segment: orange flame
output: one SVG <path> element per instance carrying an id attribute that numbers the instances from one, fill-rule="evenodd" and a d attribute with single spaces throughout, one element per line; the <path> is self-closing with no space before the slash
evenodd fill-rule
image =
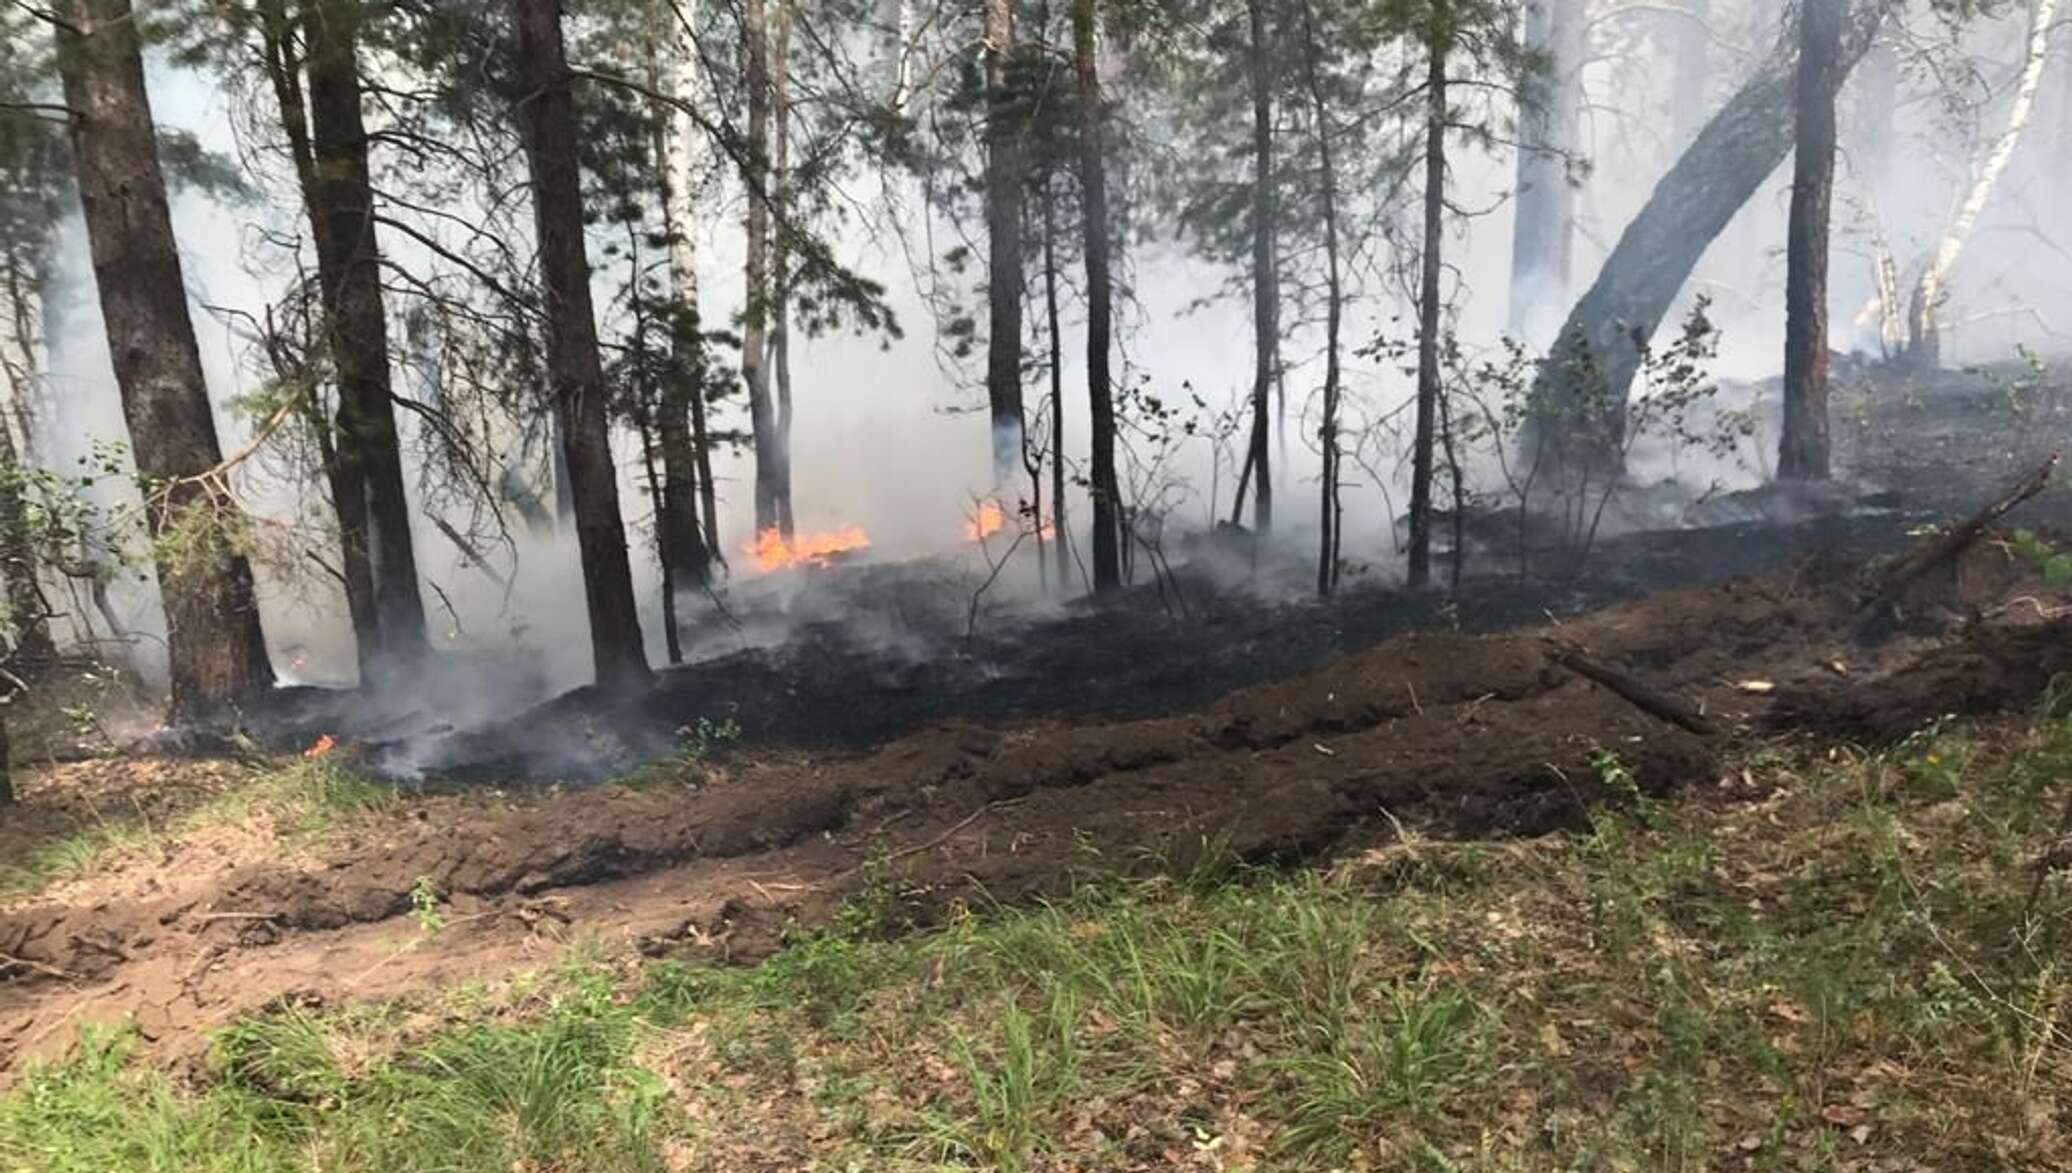
<path id="1" fill-rule="evenodd" d="M 306 760 L 314 761 L 323 757 L 333 750 L 336 744 L 335 738 L 331 735 L 325 734 L 304 751 L 304 756 Z"/>
<path id="2" fill-rule="evenodd" d="M 765 528 L 745 549 L 759 571 L 765 572 L 806 565 L 829 566 L 832 555 L 868 548 L 871 543 L 861 527 L 850 525 L 837 530 L 815 534 L 796 534 L 788 541 L 776 527 Z"/>
<path id="3" fill-rule="evenodd" d="M 1005 526 L 1005 514 L 1000 504 L 992 499 L 979 502 L 977 513 L 967 518 L 964 528 L 965 539 L 969 541 L 982 540 L 1000 531 Z"/>

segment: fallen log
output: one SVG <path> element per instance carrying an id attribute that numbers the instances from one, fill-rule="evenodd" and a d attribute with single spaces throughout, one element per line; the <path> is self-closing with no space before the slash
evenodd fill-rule
<path id="1" fill-rule="evenodd" d="M 2041 492 L 2047 485 L 2062 455 L 2054 450 L 2043 464 L 2014 485 L 2011 489 L 1953 529 L 1924 550 L 1900 563 L 1874 598 L 1858 613 L 1853 634 L 1858 643 L 1878 639 L 1888 631 L 1892 608 L 1911 586 L 1938 567 L 1952 562 L 1982 537 L 1990 525 L 2019 505 Z"/>
<path id="2" fill-rule="evenodd" d="M 1576 648 L 1556 646 L 1549 649 L 1549 657 L 1552 662 L 1604 687 L 1649 715 L 1699 736 L 1709 738 L 1720 736 L 1721 730 L 1689 702 L 1660 690 L 1585 654 Z"/>

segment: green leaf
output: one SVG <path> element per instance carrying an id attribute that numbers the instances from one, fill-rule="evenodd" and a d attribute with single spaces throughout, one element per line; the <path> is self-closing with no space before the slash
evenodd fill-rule
<path id="1" fill-rule="evenodd" d="M 2049 557 L 2043 564 L 2043 574 L 2046 584 L 2054 589 L 2072 583 L 2072 555 L 2057 554 Z"/>

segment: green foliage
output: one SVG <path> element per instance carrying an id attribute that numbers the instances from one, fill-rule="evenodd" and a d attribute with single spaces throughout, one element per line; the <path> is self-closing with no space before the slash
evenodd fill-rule
<path id="1" fill-rule="evenodd" d="M 2072 555 L 2062 552 L 2030 530 L 2022 529 L 2015 531 L 2013 545 L 2017 555 L 2032 563 L 2043 577 L 2047 586 L 2058 590 L 2072 585 Z"/>

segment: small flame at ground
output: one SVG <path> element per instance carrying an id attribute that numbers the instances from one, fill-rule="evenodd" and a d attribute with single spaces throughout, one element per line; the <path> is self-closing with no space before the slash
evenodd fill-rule
<path id="1" fill-rule="evenodd" d="M 745 549 L 759 571 L 765 572 L 806 565 L 827 566 L 833 555 L 868 548 L 871 543 L 862 528 L 852 525 L 828 532 L 796 534 L 788 541 L 776 527 L 763 529 Z"/>
<path id="2" fill-rule="evenodd" d="M 321 736 L 303 752 L 306 760 L 315 761 L 325 756 L 332 751 L 336 744 L 334 737 L 328 734 Z"/>
<path id="3" fill-rule="evenodd" d="M 998 501 L 986 500 L 979 503 L 977 513 L 967 518 L 964 528 L 965 539 L 971 541 L 982 540 L 1000 531 L 1005 525 L 1005 513 Z"/>

